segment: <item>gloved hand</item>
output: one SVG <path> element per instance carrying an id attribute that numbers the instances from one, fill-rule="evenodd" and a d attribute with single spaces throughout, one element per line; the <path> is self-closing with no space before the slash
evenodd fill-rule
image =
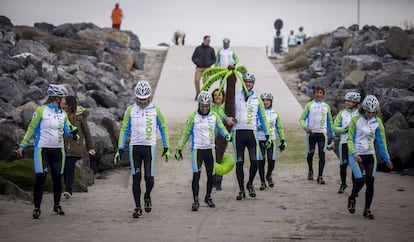
<path id="1" fill-rule="evenodd" d="M 161 156 L 162 157 L 166 156 L 165 157 L 165 160 L 167 163 L 170 158 L 170 153 L 169 148 L 164 147 L 164 150 Z"/>
<path id="2" fill-rule="evenodd" d="M 270 148 L 272 144 L 272 140 L 270 139 L 269 135 L 264 136 L 266 137 L 265 146 L 266 149 L 269 149 Z"/>
<path id="3" fill-rule="evenodd" d="M 232 142 L 232 136 L 230 135 L 226 135 L 225 139 L 226 139 L 227 142 Z"/>
<path id="4" fill-rule="evenodd" d="M 175 159 L 179 161 L 183 159 L 182 152 L 182 150 L 178 150 L 178 148 L 175 153 Z"/>
<path id="5" fill-rule="evenodd" d="M 287 143 L 286 145 L 285 140 L 281 140 L 279 147 L 280 152 L 284 151 L 287 146 Z"/>
<path id="6" fill-rule="evenodd" d="M 116 153 L 115 152 L 114 161 L 114 165 L 117 165 L 122 158 L 123 149 L 122 151 L 122 149 L 118 149 Z"/>
<path id="7" fill-rule="evenodd" d="M 78 130 L 75 126 L 74 128 L 71 132 L 70 137 L 74 140 L 76 141 L 80 139 L 80 135 L 78 134 Z"/>

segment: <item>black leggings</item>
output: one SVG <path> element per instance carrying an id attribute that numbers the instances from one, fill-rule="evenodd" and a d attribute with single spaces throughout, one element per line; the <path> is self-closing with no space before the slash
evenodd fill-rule
<path id="1" fill-rule="evenodd" d="M 40 208 L 43 195 L 43 187 L 46 180 L 49 169 L 51 170 L 52 179 L 53 185 L 54 205 L 58 205 L 60 202 L 62 186 L 61 179 L 62 168 L 62 164 L 64 157 L 64 149 L 60 148 L 38 148 L 41 149 L 41 156 L 43 168 L 43 172 L 39 173 L 36 173 L 34 191 L 34 200 L 35 208 Z"/>
<path id="2" fill-rule="evenodd" d="M 141 186 L 140 186 L 142 175 L 142 171 L 141 168 L 144 161 L 144 172 L 145 176 L 146 190 L 143 198 L 149 198 L 154 185 L 154 178 L 152 173 L 153 163 L 152 151 L 153 147 L 151 146 L 143 146 L 135 145 L 131 147 L 133 149 L 132 153 L 133 159 L 132 158 L 133 170 L 134 170 L 132 174 L 133 179 L 133 183 L 132 187 L 134 199 L 136 207 L 140 207 Z"/>
<path id="3" fill-rule="evenodd" d="M 72 196 L 72 187 L 74 179 L 75 174 L 75 170 L 76 162 L 82 157 L 79 157 L 67 156 L 65 161 L 64 174 L 65 187 L 65 191 L 70 193 Z"/>
<path id="4" fill-rule="evenodd" d="M 268 179 L 271 177 L 275 166 L 275 160 L 273 160 L 274 144 L 275 146 L 274 142 L 272 142 L 271 147 L 268 149 L 265 148 L 265 142 L 267 141 L 262 140 L 258 142 L 260 143 L 259 144 L 263 158 L 264 159 L 262 159 L 258 161 L 259 165 L 258 169 L 261 182 L 264 183 L 265 181 L 265 177 Z M 268 168 L 265 176 L 265 161 L 266 157 L 267 158 L 268 164 Z"/>
<path id="5" fill-rule="evenodd" d="M 213 185 L 213 171 L 215 159 L 213 152 L 215 153 L 215 150 L 211 149 L 197 149 L 193 152 L 195 152 L 195 158 L 197 162 L 197 171 L 193 173 L 192 185 L 193 197 L 194 200 L 197 200 L 199 196 L 199 181 L 201 177 L 202 167 L 203 160 L 206 169 L 207 181 L 206 185 L 207 187 L 206 194 L 205 198 L 211 197 L 211 193 Z"/>
<path id="6" fill-rule="evenodd" d="M 244 151 L 247 146 L 249 154 L 250 161 L 249 178 L 247 185 L 252 185 L 255 176 L 257 172 L 258 166 L 258 160 L 261 159 L 260 154 L 257 153 L 258 142 L 255 135 L 253 130 L 235 130 L 235 136 L 234 134 L 235 139 L 233 144 L 236 152 L 236 173 L 240 191 L 244 191 L 244 173 L 243 169 L 244 161 Z"/>
<path id="7" fill-rule="evenodd" d="M 362 172 L 363 176 L 362 178 L 356 178 L 355 181 L 350 198 L 350 199 L 355 200 L 355 199 L 357 195 L 365 184 L 366 184 L 365 202 L 365 210 L 370 209 L 371 204 L 373 199 L 374 191 L 374 182 L 375 178 L 373 176 L 373 170 L 375 161 L 373 155 L 360 155 L 362 162 L 360 163 L 357 162 Z"/>
<path id="8" fill-rule="evenodd" d="M 325 151 L 326 135 L 322 133 L 311 133 L 313 134 L 309 134 L 308 140 L 309 144 L 307 158 L 308 167 L 310 172 L 313 172 L 313 158 L 315 151 L 316 144 L 318 144 L 319 165 L 318 176 L 322 176 L 325 164 Z"/>
<path id="9" fill-rule="evenodd" d="M 348 154 L 348 145 L 345 143 L 342 144 L 340 146 L 341 151 L 340 149 L 342 159 L 340 161 L 340 173 L 341 185 L 345 185 L 346 183 L 347 172 L 347 168 L 349 163 Z M 352 172 L 352 180 L 353 184 L 355 182 L 355 178 Z"/>

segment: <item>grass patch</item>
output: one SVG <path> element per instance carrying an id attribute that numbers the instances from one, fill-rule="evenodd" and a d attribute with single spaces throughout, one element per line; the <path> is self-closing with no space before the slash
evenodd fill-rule
<path id="1" fill-rule="evenodd" d="M 0 162 L 0 176 L 14 183 L 18 186 L 25 191 L 32 191 L 35 183 L 34 163 L 32 159 L 20 159 L 22 160 L 17 160 L 10 162 Z M 44 191 L 52 191 L 52 182 L 51 175 L 48 175 L 44 187 Z"/>
<path id="2" fill-rule="evenodd" d="M 281 153 L 278 153 L 277 162 L 283 164 L 296 164 L 304 162 L 306 159 L 306 153 L 305 136 L 305 132 L 299 127 L 284 127 L 284 130 L 287 144 L 288 144 L 286 150 Z"/>

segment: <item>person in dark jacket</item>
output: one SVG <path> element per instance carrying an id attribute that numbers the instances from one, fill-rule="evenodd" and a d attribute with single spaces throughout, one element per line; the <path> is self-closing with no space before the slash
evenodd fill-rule
<path id="1" fill-rule="evenodd" d="M 195 74 L 194 79 L 195 87 L 196 91 L 195 100 L 197 100 L 198 95 L 200 92 L 200 81 L 202 72 L 212 66 L 216 61 L 216 57 L 214 48 L 210 46 L 211 37 L 209 35 L 205 35 L 203 38 L 203 43 L 200 45 L 196 47 L 192 56 L 192 61 L 196 66 Z M 205 81 L 207 80 L 203 80 L 203 84 Z"/>
<path id="2" fill-rule="evenodd" d="M 76 141 L 72 139 L 66 139 L 66 136 L 64 141 L 66 154 L 66 159 L 65 163 L 64 172 L 65 191 L 62 195 L 68 200 L 72 195 L 72 187 L 74 179 L 75 173 L 75 166 L 77 161 L 82 158 L 86 155 L 84 141 L 85 140 L 89 155 L 94 156 L 96 153 L 94 143 L 91 136 L 89 128 L 87 122 L 87 118 L 90 114 L 88 110 L 81 106 L 77 106 L 76 98 L 73 96 L 68 96 L 63 99 L 61 103 L 61 107 L 67 114 L 69 121 L 78 128 L 78 134 L 80 135 L 80 139 Z"/>

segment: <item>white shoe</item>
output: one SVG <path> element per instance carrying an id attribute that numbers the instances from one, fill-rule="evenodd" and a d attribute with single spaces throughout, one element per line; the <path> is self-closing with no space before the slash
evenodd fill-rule
<path id="1" fill-rule="evenodd" d="M 63 196 L 67 199 L 69 199 L 71 196 L 72 195 L 68 192 L 66 190 L 63 194 Z"/>

